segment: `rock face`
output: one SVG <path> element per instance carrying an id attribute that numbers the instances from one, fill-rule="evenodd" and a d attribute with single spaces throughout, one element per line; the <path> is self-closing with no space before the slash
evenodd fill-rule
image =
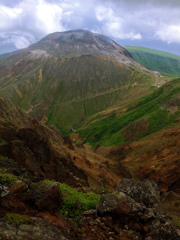
<path id="1" fill-rule="evenodd" d="M 44 196 L 37 201 L 36 205 L 39 211 L 45 210 L 43 211 L 49 211 L 60 208 L 62 206 L 63 202 L 63 198 L 59 185 L 59 183 L 53 183 L 46 186 L 44 187 L 46 188 L 45 191 Z"/>
<path id="2" fill-rule="evenodd" d="M 160 192 L 157 187 L 157 184 L 154 183 L 148 180 L 140 181 L 135 181 L 131 179 L 128 179 L 124 178 L 119 184 L 116 189 L 117 192 L 122 192 L 133 199 L 137 202 L 139 203 L 143 203 L 146 207 L 152 207 L 156 204 L 159 204 L 160 202 Z"/>
<path id="3" fill-rule="evenodd" d="M 21 175 L 23 170 L 19 168 L 21 167 L 27 170 L 29 175 L 33 181 L 38 181 L 44 179 L 44 176 L 49 179 L 57 180 L 59 181 L 66 182 L 75 186 L 81 185 L 88 186 L 86 173 L 76 167 L 73 163 L 70 156 L 63 145 L 64 141 L 59 131 L 55 128 L 51 127 L 47 127 L 41 123 L 36 120 L 31 118 L 22 110 L 13 104 L 7 99 L 0 99 L 0 141 L 2 142 L 0 145 L 0 155 L 7 157 L 7 160 L 1 163 L 7 165 L 9 160 L 8 159 L 13 159 L 20 167 L 15 166 L 14 168 L 15 163 L 10 163 L 17 175 Z"/>
<path id="4" fill-rule="evenodd" d="M 36 240 L 40 239 L 47 240 L 55 239 L 53 240 L 69 240 L 63 235 L 62 231 L 57 228 L 46 221 L 40 218 L 32 217 L 34 218 L 30 218 L 30 220 L 29 224 L 22 224 L 21 226 L 17 227 L 15 225 L 4 223 L 6 222 L 0 222 L 0 239 L 12 239 L 21 240 L 25 239 Z"/>

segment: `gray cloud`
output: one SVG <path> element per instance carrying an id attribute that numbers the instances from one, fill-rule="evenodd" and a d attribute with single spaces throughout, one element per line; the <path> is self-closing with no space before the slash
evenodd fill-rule
<path id="1" fill-rule="evenodd" d="M 63 31 L 73 29 L 85 29 L 107 35 L 116 39 L 143 40 L 147 39 L 152 40 L 161 40 L 168 43 L 180 43 L 180 0 L 93 0 L 73 0 L 75 1 L 66 0 L 1 0 L 0 5 L 0 52 L 2 52 L 6 45 L 13 45 L 17 49 L 29 46 L 28 45 L 37 41 L 49 33 L 57 31 Z"/>

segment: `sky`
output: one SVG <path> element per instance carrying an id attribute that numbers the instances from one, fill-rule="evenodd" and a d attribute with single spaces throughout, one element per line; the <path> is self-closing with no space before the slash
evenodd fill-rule
<path id="1" fill-rule="evenodd" d="M 180 0 L 0 0 L 0 54 L 16 50 L 27 47 L 31 44 L 37 42 L 49 33 L 57 32 L 61 32 L 69 30 L 82 29 L 106 35 L 122 46 L 142 46 L 174 53 L 180 55 Z"/>

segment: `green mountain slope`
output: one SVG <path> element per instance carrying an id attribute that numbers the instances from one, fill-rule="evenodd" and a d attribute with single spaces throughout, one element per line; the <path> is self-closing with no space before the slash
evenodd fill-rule
<path id="1" fill-rule="evenodd" d="M 132 55 L 135 60 L 142 64 L 146 67 L 152 70 L 160 72 L 162 74 L 168 75 L 176 77 L 180 77 L 180 56 L 173 54 L 165 52 L 147 48 L 141 47 L 135 47 L 127 46 L 129 47 L 125 47 Z"/>
<path id="2" fill-rule="evenodd" d="M 177 80 L 172 81 L 157 89 L 155 89 L 153 93 L 145 97 L 136 104 L 131 106 L 126 110 L 124 114 L 120 114 L 115 111 L 109 116 L 86 126 L 79 130 L 80 137 L 86 142 L 87 142 L 94 146 L 97 144 L 105 145 L 103 146 L 118 145 L 130 141 L 138 140 L 148 135 L 158 131 L 164 127 L 171 125 L 175 121 L 180 117 L 180 79 L 175 79 Z"/>
<path id="3" fill-rule="evenodd" d="M 53 124 L 63 131 L 67 131 L 73 127 L 81 126 L 86 118 L 107 108 L 112 106 L 124 98 L 128 89 L 135 84 L 137 88 L 145 87 L 143 95 L 150 90 L 152 85 L 154 85 L 157 79 L 157 75 L 146 69 L 134 60 L 126 50 L 107 37 L 81 30 L 76 31 L 70 31 L 62 33 L 54 33 L 47 36 L 37 43 L 30 46 L 29 48 L 0 56 L 0 94 L 2 97 L 9 96 L 12 101 L 28 112 L 31 116 L 48 124 Z"/>

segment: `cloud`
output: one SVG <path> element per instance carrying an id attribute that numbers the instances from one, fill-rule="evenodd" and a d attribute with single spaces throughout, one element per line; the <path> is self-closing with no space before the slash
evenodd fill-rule
<path id="1" fill-rule="evenodd" d="M 169 43 L 174 43 L 172 42 L 180 43 L 180 25 L 169 25 L 171 26 L 164 25 L 162 28 L 157 31 L 155 35 L 159 37 L 160 39 Z"/>
<path id="2" fill-rule="evenodd" d="M 47 34 L 58 31 L 64 31 L 72 29 L 84 29 L 104 34 L 116 40 L 121 40 L 125 39 L 134 40 L 161 40 L 170 43 L 180 43 L 180 32 L 179 28 L 180 24 L 180 0 L 93 0 L 73 0 L 75 1 L 66 0 L 1 0 L 0 7 L 0 48 L 4 47 L 6 43 L 14 45 L 15 48 L 20 48 L 25 47 L 39 40 Z"/>

